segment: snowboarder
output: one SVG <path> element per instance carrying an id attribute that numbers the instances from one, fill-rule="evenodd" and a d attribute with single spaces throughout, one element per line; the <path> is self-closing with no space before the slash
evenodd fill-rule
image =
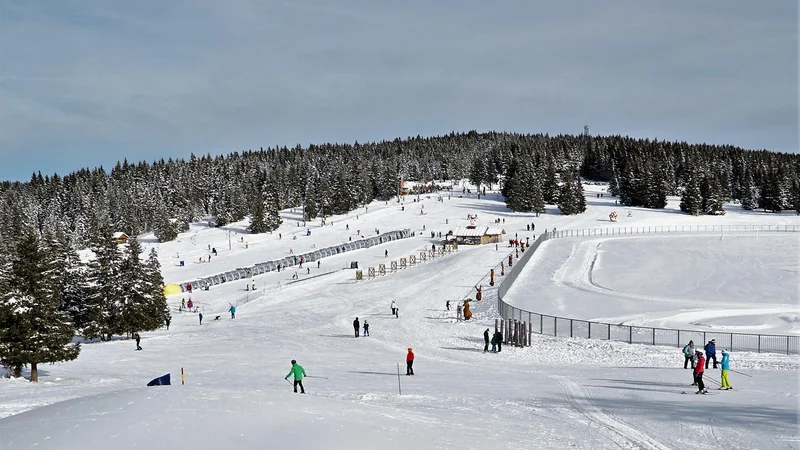
<path id="1" fill-rule="evenodd" d="M 694 345 L 693 340 L 690 340 L 688 344 L 683 348 L 683 353 L 685 357 L 684 365 L 684 369 L 689 368 L 687 367 L 691 362 L 691 369 L 694 369 L 694 362 L 693 357 L 695 349 Z"/>
<path id="2" fill-rule="evenodd" d="M 202 312 L 200 313 L 199 314 L 199 324 L 202 325 L 203 316 Z"/>
<path id="3" fill-rule="evenodd" d="M 698 388 L 697 394 L 703 394 L 707 393 L 703 380 L 704 369 L 705 363 L 705 359 L 702 353 L 697 349 L 696 354 L 698 360 L 694 370 L 694 376 L 695 382 Z"/>
<path id="4" fill-rule="evenodd" d="M 396 304 L 394 300 L 392 300 L 391 305 L 391 309 L 392 315 L 395 315 L 396 308 Z"/>
<path id="5" fill-rule="evenodd" d="M 705 368 L 708 369 L 709 361 L 713 359 L 713 368 L 716 369 L 717 367 L 716 348 L 715 339 L 711 339 L 705 346 L 706 360 L 705 364 Z"/>
<path id="6" fill-rule="evenodd" d="M 490 342 L 489 333 L 489 328 L 487 328 L 483 334 L 484 336 L 485 345 L 484 349 L 484 353 L 488 351 L 488 347 Z"/>
<path id="7" fill-rule="evenodd" d="M 365 337 L 369 336 L 369 325 L 366 319 L 365 320 L 363 326 L 363 334 Z"/>
<path id="8" fill-rule="evenodd" d="M 142 346 L 141 348 L 140 343 L 141 338 L 138 332 L 134 333 L 134 338 L 136 342 L 136 349 L 137 351 L 142 350 Z"/>
<path id="9" fill-rule="evenodd" d="M 289 372 L 284 379 L 288 380 L 289 376 L 294 375 L 294 381 L 293 385 L 294 389 L 294 393 L 297 393 L 297 387 L 299 386 L 301 390 L 300 394 L 305 394 L 304 387 L 302 383 L 302 379 L 307 376 L 305 372 L 303 367 L 297 364 L 296 360 L 291 360 L 292 367 Z"/>
<path id="10" fill-rule="evenodd" d="M 360 322 L 359 321 L 358 317 L 356 317 L 356 318 L 353 322 L 354 333 L 356 338 L 359 337 Z"/>
<path id="11" fill-rule="evenodd" d="M 719 389 L 729 390 L 733 388 L 732 387 L 729 382 L 728 375 L 730 368 L 730 356 L 727 350 L 722 350 L 722 357 L 720 362 L 721 366 L 721 386 Z"/>
<path id="12" fill-rule="evenodd" d="M 407 371 L 406 375 L 414 375 L 413 366 L 414 358 L 414 354 L 412 350 L 412 348 L 408 348 L 408 352 L 406 357 Z"/>
<path id="13" fill-rule="evenodd" d="M 236 307 L 232 305 L 231 305 L 229 309 L 229 311 L 231 314 L 231 319 L 235 319 Z"/>

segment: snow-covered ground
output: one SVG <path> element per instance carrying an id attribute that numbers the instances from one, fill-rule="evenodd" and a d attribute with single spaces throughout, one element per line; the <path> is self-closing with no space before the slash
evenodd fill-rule
<path id="1" fill-rule="evenodd" d="M 141 353 L 125 340 L 84 345 L 78 361 L 43 367 L 38 385 L 22 380 L 0 380 L 0 449 L 77 449 L 190 448 L 198 450 L 284 448 L 335 449 L 362 446 L 384 449 L 563 448 L 614 449 L 798 448 L 798 358 L 784 355 L 733 353 L 732 391 L 711 390 L 711 395 L 681 395 L 694 389 L 678 348 L 535 336 L 531 348 L 504 347 L 500 354 L 484 354 L 482 332 L 494 324 L 497 290 L 484 285 L 484 300 L 473 304 L 473 321 L 456 323 L 454 310 L 445 311 L 445 300 L 456 301 L 474 293 L 474 285 L 507 256 L 507 246 L 460 247 L 459 251 L 376 279 L 356 282 L 353 270 L 341 269 L 355 259 L 363 269 L 413 254 L 433 243 L 430 231 L 446 231 L 468 223 L 467 214 L 478 214 L 480 224 L 490 225 L 499 216 L 508 236 L 534 236 L 525 226 L 533 221 L 539 230 L 619 226 L 683 224 L 799 224 L 795 216 L 730 211 L 727 216 L 695 218 L 666 211 L 632 210 L 634 214 L 613 225 L 606 220 L 614 199 L 597 199 L 588 185 L 589 211 L 579 217 L 557 216 L 554 208 L 540 217 L 508 212 L 495 194 L 487 198 L 422 196 L 422 205 L 406 199 L 404 212 L 396 203 L 374 203 L 365 211 L 334 218 L 322 229 L 316 220 L 310 238 L 292 221 L 281 228 L 282 237 L 244 235 L 248 248 L 233 241 L 228 251 L 226 230 L 199 225 L 176 242 L 159 245 L 166 281 L 181 281 L 283 256 L 303 245 L 321 247 L 345 242 L 356 230 L 412 228 L 418 236 L 323 259 L 306 270 L 274 272 L 255 277 L 259 290 L 245 292 L 246 279 L 191 294 L 206 313 L 202 326 L 196 314 L 175 312 L 171 329 L 143 334 Z M 707 265 L 699 255 L 692 260 L 692 280 L 680 284 L 678 272 L 663 275 L 674 282 L 647 286 L 609 276 L 603 263 L 596 274 L 601 285 L 638 295 L 681 300 L 683 290 L 702 276 L 719 277 L 726 273 L 719 255 Z M 695 235 L 668 241 L 605 241 L 625 263 L 607 267 L 640 278 L 659 264 L 643 256 L 635 244 L 701 249 L 714 245 Z M 306 396 L 293 394 L 285 377 L 293 358 L 306 368 Z M 777 288 L 773 271 L 761 269 L 747 278 L 748 292 Z M 189 261 L 202 255 L 210 244 L 220 253 L 211 263 L 174 267 L 174 252 Z M 354 338 L 351 322 L 356 316 L 369 321 L 371 337 Z M 405 353 L 410 346 L 416 354 L 415 376 L 401 375 Z M 538 259 L 563 246 L 569 250 L 588 240 L 550 241 Z M 718 308 L 737 289 L 722 290 L 703 307 Z M 782 264 L 787 257 L 758 251 L 759 264 Z M 173 386 L 144 387 L 149 380 L 171 372 Z M 713 389 L 720 373 L 710 368 L 706 383 Z M 590 306 L 578 304 L 563 315 L 577 316 Z M 399 319 L 389 315 L 390 300 L 398 301 Z M 225 313 L 230 303 L 239 304 L 236 320 Z M 184 294 L 168 298 L 175 309 Z M 180 367 L 186 371 L 186 386 L 180 386 Z M 790 297 L 761 307 L 792 302 Z M 669 258 L 664 265 L 681 263 L 679 258 Z M 703 287 L 705 295 L 717 292 L 714 287 Z"/>
<path id="2" fill-rule="evenodd" d="M 547 314 L 609 323 L 667 328 L 770 334 L 800 334 L 800 283 L 800 233 L 719 232 L 715 233 L 628 235 L 548 240 L 542 244 L 503 300 L 522 309 Z"/>

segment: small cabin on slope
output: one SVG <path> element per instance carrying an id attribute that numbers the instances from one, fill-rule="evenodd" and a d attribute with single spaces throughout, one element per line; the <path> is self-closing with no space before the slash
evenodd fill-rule
<path id="1" fill-rule="evenodd" d="M 114 232 L 113 237 L 117 243 L 118 244 L 125 244 L 127 243 L 128 235 L 123 232 Z"/>
<path id="2" fill-rule="evenodd" d="M 502 240 L 502 235 L 506 232 L 501 228 L 490 227 L 484 226 L 467 226 L 463 227 L 458 227 L 453 233 L 457 243 L 460 244 L 476 245 L 483 244 L 500 243 Z"/>

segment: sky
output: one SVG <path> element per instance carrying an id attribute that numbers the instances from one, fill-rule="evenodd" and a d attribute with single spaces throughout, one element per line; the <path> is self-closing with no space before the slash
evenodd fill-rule
<path id="1" fill-rule="evenodd" d="M 798 152 L 798 4 L 787 0 L 678 2 L 629 0 L 556 2 L 452 0 L 391 2 L 380 0 L 305 1 L 213 0 L 81 0 L 0 0 L 0 180 L 28 180 L 33 172 L 66 174 L 84 167 L 111 166 L 123 159 L 134 161 L 205 154 L 221 154 L 262 147 L 332 142 L 377 141 L 417 135 L 429 136 L 469 130 L 532 133 L 581 133 L 587 124 L 592 134 L 618 134 L 680 141 L 734 144 L 743 148 Z"/>

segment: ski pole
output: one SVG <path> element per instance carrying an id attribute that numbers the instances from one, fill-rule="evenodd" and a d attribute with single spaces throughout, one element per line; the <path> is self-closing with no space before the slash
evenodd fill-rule
<path id="1" fill-rule="evenodd" d="M 753 377 L 752 376 L 738 371 L 734 370 L 731 369 L 731 371 L 736 373 L 739 374 L 749 377 Z"/>
<path id="2" fill-rule="evenodd" d="M 703 381 L 708 381 L 712 383 L 718 385 L 716 386 L 720 386 L 722 385 L 718 382 L 710 378 L 708 379 Z"/>
<path id="3" fill-rule="evenodd" d="M 328 379 L 328 377 L 316 376 L 312 376 L 308 375 L 305 377 L 309 378 L 313 378 Z"/>

